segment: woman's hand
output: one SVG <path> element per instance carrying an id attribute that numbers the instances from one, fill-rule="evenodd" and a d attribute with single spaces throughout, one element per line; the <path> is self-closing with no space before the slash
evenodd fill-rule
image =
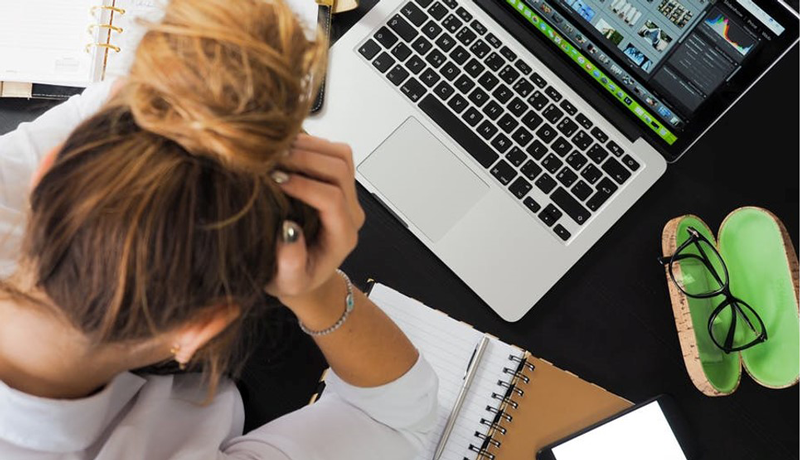
<path id="1" fill-rule="evenodd" d="M 336 270 L 357 244 L 358 232 L 365 220 L 365 215 L 358 201 L 355 186 L 355 170 L 350 147 L 345 144 L 335 143 L 316 137 L 300 134 L 294 144 L 290 153 L 283 162 L 287 169 L 302 174 L 276 173 L 272 175 L 284 192 L 316 209 L 319 213 L 321 227 L 317 242 L 313 247 L 308 247 L 299 226 L 291 222 L 284 223 L 281 237 L 276 250 L 277 275 L 267 288 L 267 292 L 276 297 L 293 310 L 317 303 L 309 300 L 324 298 L 324 291 L 331 291 Z"/>

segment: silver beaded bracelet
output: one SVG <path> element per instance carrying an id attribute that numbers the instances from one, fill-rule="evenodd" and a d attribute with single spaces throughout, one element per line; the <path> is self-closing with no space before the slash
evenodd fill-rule
<path id="1" fill-rule="evenodd" d="M 313 331 L 309 329 L 300 321 L 298 321 L 300 327 L 303 332 L 311 336 L 322 336 L 330 334 L 340 328 L 353 310 L 355 305 L 353 290 L 353 286 L 348 276 L 341 270 L 337 269 L 336 272 L 345 280 L 347 293 L 345 299 L 345 310 L 341 317 L 331 326 L 325 329 L 317 331 Z"/>

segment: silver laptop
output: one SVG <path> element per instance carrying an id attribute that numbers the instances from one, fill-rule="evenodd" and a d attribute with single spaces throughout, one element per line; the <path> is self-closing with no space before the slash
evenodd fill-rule
<path id="1" fill-rule="evenodd" d="M 753 85 L 798 39 L 798 14 L 782 2 L 764 0 L 381 0 L 331 48 L 325 107 L 305 124 L 310 133 L 351 143 L 354 150 L 358 180 L 507 322 L 519 320 L 661 175 Z"/>

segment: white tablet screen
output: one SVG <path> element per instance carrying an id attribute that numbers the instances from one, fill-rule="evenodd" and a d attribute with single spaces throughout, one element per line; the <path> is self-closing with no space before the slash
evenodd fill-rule
<path id="1" fill-rule="evenodd" d="M 687 460 L 674 434 L 657 401 L 654 401 L 553 448 L 553 455 L 558 460 L 612 460 Z"/>

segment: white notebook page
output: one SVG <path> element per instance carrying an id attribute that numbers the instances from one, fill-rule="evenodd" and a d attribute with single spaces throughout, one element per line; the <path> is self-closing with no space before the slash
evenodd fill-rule
<path id="1" fill-rule="evenodd" d="M 85 86 L 95 79 L 98 54 L 93 47 L 87 53 L 85 45 L 96 42 L 99 32 L 96 28 L 91 35 L 88 26 L 100 22 L 101 12 L 93 17 L 91 13 L 92 6 L 103 4 L 102 0 L 0 0 L 0 81 L 11 81 Z"/>
<path id="2" fill-rule="evenodd" d="M 439 405 L 437 429 L 418 459 L 431 460 L 461 386 L 465 371 L 473 351 L 483 334 L 469 326 L 383 285 L 375 284 L 369 298 L 393 319 L 433 367 L 439 378 Z M 470 444 L 480 446 L 482 441 L 475 436 L 476 431 L 486 435 L 489 427 L 480 423 L 482 419 L 493 420 L 494 414 L 486 410 L 486 406 L 499 407 L 500 401 L 492 397 L 492 393 L 505 394 L 506 389 L 498 384 L 498 379 L 509 383 L 514 376 L 503 372 L 504 368 L 516 368 L 517 363 L 509 359 L 510 354 L 522 359 L 523 351 L 492 337 L 489 343 L 441 459 L 448 460 L 476 459 L 477 454 L 469 449 Z"/>
<path id="3" fill-rule="evenodd" d="M 120 48 L 120 52 L 109 50 L 106 64 L 105 79 L 127 75 L 135 57 L 135 51 L 147 30 L 146 26 L 147 22 L 158 22 L 162 17 L 166 0 L 115 0 L 115 6 L 124 10 L 125 14 L 114 13 L 113 24 L 118 27 L 122 28 L 122 33 L 111 32 L 110 43 Z"/>

